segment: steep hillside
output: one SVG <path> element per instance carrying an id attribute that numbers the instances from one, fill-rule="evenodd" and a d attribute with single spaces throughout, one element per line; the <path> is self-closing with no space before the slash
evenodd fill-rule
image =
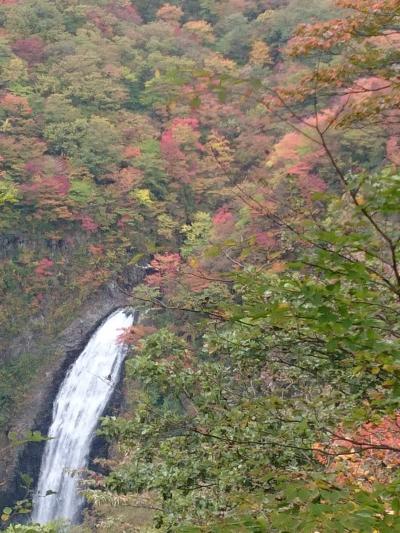
<path id="1" fill-rule="evenodd" d="M 163 531 L 385 532 L 400 527 L 398 490 L 399 440 L 398 428 L 400 259 L 399 254 L 399 125 L 400 6 L 397 0 L 196 0 L 171 2 L 114 0 L 10 0 L 1 3 L 0 165 L 1 301 L 0 439 L 7 454 L 10 429 L 17 426 L 34 384 L 40 389 L 44 372 L 63 361 L 50 351 L 58 336 L 106 286 L 116 287 L 125 300 L 150 311 L 149 322 L 126 331 L 125 342 L 135 347 L 127 366 L 127 407 L 120 419 L 104 421 L 104 434 L 116 443 L 109 476 L 94 476 L 86 495 L 93 504 L 86 525 L 124 532 L 124 508 L 150 507 L 155 526 Z M 130 273 L 137 264 L 150 263 L 144 283 L 135 289 Z M 5 523 L 17 513 L 10 508 L 3 516 Z M 123 518 L 115 519 L 113 507 L 117 502 Z"/>

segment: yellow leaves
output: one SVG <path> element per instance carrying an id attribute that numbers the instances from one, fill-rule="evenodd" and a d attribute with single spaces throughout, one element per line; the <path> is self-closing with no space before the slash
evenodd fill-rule
<path id="1" fill-rule="evenodd" d="M 222 55 L 218 53 L 214 53 L 206 57 L 204 61 L 205 68 L 209 70 L 214 74 L 218 74 L 231 73 L 237 69 L 235 62 L 231 60 L 226 58 Z"/>
<path id="2" fill-rule="evenodd" d="M 198 268 L 200 265 L 199 260 L 197 258 L 193 257 L 189 257 L 187 261 L 188 265 L 192 268 Z"/>
<path id="3" fill-rule="evenodd" d="M 258 40 L 253 43 L 249 58 L 252 65 L 264 66 L 264 65 L 272 63 L 272 60 L 269 47 L 263 40 Z"/>
<path id="4" fill-rule="evenodd" d="M 361 206 L 365 204 L 366 202 L 366 201 L 363 195 L 359 194 L 356 197 L 356 199 L 357 205 Z"/>
<path id="5" fill-rule="evenodd" d="M 157 232 L 160 236 L 170 239 L 173 237 L 174 230 L 176 229 L 177 223 L 168 215 L 162 212 L 157 218 L 158 225 Z"/>
<path id="6" fill-rule="evenodd" d="M 259 14 L 256 20 L 258 24 L 259 23 L 263 23 L 263 24 L 270 21 L 274 14 L 274 11 L 270 9 L 269 9 Z"/>
<path id="7" fill-rule="evenodd" d="M 197 142 L 199 137 L 199 133 L 191 124 L 183 123 L 179 123 L 174 125 L 173 130 L 173 137 L 175 141 L 179 144 L 193 145 Z M 171 105 L 170 108 L 171 110 Z"/>
<path id="8" fill-rule="evenodd" d="M 395 363 L 391 363 L 389 364 L 387 363 L 382 366 L 383 370 L 387 372 L 392 374 L 396 374 L 400 372 L 400 365 Z"/>
<path id="9" fill-rule="evenodd" d="M 16 204 L 19 200 L 19 192 L 15 185 L 11 182 L 7 180 L 3 180 L 0 175 L 0 206 L 6 204 L 6 203 L 11 204 Z"/>
<path id="10" fill-rule="evenodd" d="M 184 24 L 183 28 L 189 32 L 195 35 L 205 42 L 209 43 L 214 42 L 215 39 L 212 26 L 207 22 L 203 20 L 193 20 Z"/>
<path id="11" fill-rule="evenodd" d="M 147 206 L 151 206 L 153 203 L 149 189 L 136 189 L 133 194 L 136 199 L 143 205 Z"/>
<path id="12" fill-rule="evenodd" d="M 2 73 L 2 77 L 11 82 L 16 82 L 22 80 L 27 80 L 28 78 L 27 70 L 26 65 L 24 61 L 18 57 L 13 57 L 9 62 L 6 69 L 3 69 Z"/>
<path id="13" fill-rule="evenodd" d="M 218 134 L 217 132 L 213 131 L 209 136 L 206 146 L 207 151 L 212 154 L 219 164 L 224 166 L 230 164 L 233 160 L 233 153 L 230 147 L 229 143 L 223 136 Z"/>
<path id="14" fill-rule="evenodd" d="M 2 123 L 1 127 L 1 131 L 5 133 L 11 130 L 12 128 L 12 124 L 9 118 L 8 118 Z"/>

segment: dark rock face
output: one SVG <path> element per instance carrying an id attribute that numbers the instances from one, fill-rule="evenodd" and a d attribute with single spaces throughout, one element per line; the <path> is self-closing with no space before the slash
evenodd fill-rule
<path id="1" fill-rule="evenodd" d="M 104 320 L 117 309 L 129 305 L 129 298 L 125 290 L 121 290 L 116 283 L 111 283 L 95 294 L 83 305 L 79 313 L 79 317 L 71 321 L 70 325 L 55 340 L 49 340 L 49 344 L 53 352 L 58 355 L 46 370 L 45 385 L 41 386 L 40 390 L 34 391 L 33 400 L 29 408 L 20 419 L 16 421 L 11 430 L 22 436 L 31 431 L 37 430 L 46 435 L 52 420 L 52 406 L 60 386 L 69 367 L 76 360 L 94 332 Z M 16 500 L 25 497 L 25 489 L 21 486 L 20 473 L 28 474 L 36 484 L 38 479 L 41 459 L 45 443 L 30 443 L 18 449 L 7 446 L 5 450 L 1 450 L 0 461 L 0 507 L 13 504 Z M 129 288 L 139 283 L 145 275 L 145 269 L 138 267 L 133 267 L 130 275 Z M 107 410 L 116 409 L 121 402 L 121 388 L 118 386 Z M 97 450 L 101 455 L 106 450 L 104 441 L 96 438 L 94 442 L 92 455 L 97 455 Z M 18 357 L 17 345 L 12 357 Z M 34 350 L 34 340 L 30 339 Z"/>

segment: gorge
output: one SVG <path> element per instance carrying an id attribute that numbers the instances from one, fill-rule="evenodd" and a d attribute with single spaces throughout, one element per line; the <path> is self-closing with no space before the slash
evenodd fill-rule
<path id="1" fill-rule="evenodd" d="M 105 320 L 92 337 L 85 349 L 69 370 L 61 387 L 53 406 L 53 419 L 43 457 L 37 491 L 35 495 L 32 520 L 44 524 L 57 519 L 62 519 L 72 523 L 76 522 L 84 502 L 79 493 L 79 471 L 87 466 L 90 448 L 96 426 L 112 394 L 118 380 L 126 349 L 119 339 L 124 330 L 133 324 L 134 318 L 132 313 L 125 310 L 118 310 Z"/>
<path id="2" fill-rule="evenodd" d="M 8 533 L 384 533 L 400 530 L 400 66 L 400 0 L 0 0 L 0 529 Z"/>

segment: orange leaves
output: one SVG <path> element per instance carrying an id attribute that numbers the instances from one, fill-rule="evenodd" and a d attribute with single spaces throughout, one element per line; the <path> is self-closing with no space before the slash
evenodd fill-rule
<path id="1" fill-rule="evenodd" d="M 313 169 L 320 164 L 325 152 L 314 143 L 310 139 L 298 132 L 292 132 L 285 135 L 275 146 L 267 165 L 271 167 L 282 168 L 289 174 L 295 175 L 298 179 L 297 184 L 302 195 L 307 199 L 313 192 L 322 192 L 326 190 L 326 185 L 324 181 L 318 177 Z M 306 131 L 312 131 L 312 127 L 305 126 Z M 324 120 L 321 115 L 320 120 Z"/>
<path id="2" fill-rule="evenodd" d="M 84 287 L 86 290 L 90 289 L 94 290 L 102 285 L 109 279 L 111 275 L 110 271 L 103 268 L 98 268 L 96 269 L 91 269 L 84 272 L 75 278 L 75 282 L 78 287 Z"/>
<path id="3" fill-rule="evenodd" d="M 196 263 L 198 262 L 192 259 L 188 262 L 188 266 L 183 270 L 180 276 L 180 281 L 187 290 L 191 292 L 200 292 L 207 288 L 210 284 L 212 277 L 209 273 L 202 269 L 201 265 Z"/>
<path id="4" fill-rule="evenodd" d="M 314 447 L 316 460 L 325 465 L 329 472 L 336 473 L 339 483 L 356 482 L 366 488 L 376 480 L 383 482 L 390 480 L 391 471 L 400 466 L 400 413 L 392 417 L 386 416 L 378 423 L 366 423 L 352 433 L 339 429 L 335 432 L 331 441 L 326 444 L 317 443 Z"/>
<path id="5" fill-rule="evenodd" d="M 309 53 L 316 49 L 323 50 L 329 50 L 334 47 L 343 45 L 355 38 L 362 41 L 370 36 L 374 37 L 382 33 L 382 26 L 388 23 L 392 23 L 396 16 L 400 16 L 400 8 L 398 0 L 335 0 L 338 7 L 351 10 L 347 16 L 327 21 L 314 24 L 303 24 L 298 28 L 296 36 L 289 42 L 288 51 L 290 55 L 301 55 Z"/>
<path id="6" fill-rule="evenodd" d="M 393 14 L 399 9 L 399 5 L 398 0 L 336 0 L 336 3 L 339 7 L 356 10 L 357 12 L 369 14 L 370 13 Z"/>
<path id="7" fill-rule="evenodd" d="M 123 156 L 128 159 L 139 157 L 140 157 L 141 153 L 141 151 L 139 147 L 133 146 L 127 146 L 123 151 Z"/>
<path id="8" fill-rule="evenodd" d="M 291 39 L 287 48 L 289 55 L 295 56 L 308 54 L 316 49 L 325 50 L 329 50 L 333 47 L 339 44 L 343 44 L 351 40 L 353 34 L 359 25 L 358 21 L 351 18 L 345 19 L 337 19 L 312 25 L 304 24 L 298 28 L 296 36 Z"/>
<path id="9" fill-rule="evenodd" d="M 26 97 L 19 96 L 8 92 L 3 96 L 1 97 L 0 102 L 1 107 L 11 114 L 26 114 L 28 115 L 32 113 L 32 110 L 29 105 L 28 100 Z"/>
<path id="10" fill-rule="evenodd" d="M 95 257 L 101 257 L 104 255 L 105 251 L 105 249 L 103 245 L 99 245 L 91 244 L 88 246 L 88 250 L 91 255 Z"/>
<path id="11" fill-rule="evenodd" d="M 213 34 L 213 27 L 207 22 L 203 20 L 194 20 L 186 22 L 183 27 L 186 31 L 197 39 L 204 42 L 209 43 L 214 42 L 215 38 Z"/>
<path id="12" fill-rule="evenodd" d="M 298 30 L 296 35 L 290 42 L 287 48 L 288 53 L 295 56 L 308 54 L 321 50 L 325 51 L 333 49 L 342 56 L 339 61 L 323 61 L 313 73 L 305 77 L 301 85 L 307 89 L 301 100 L 314 93 L 316 86 L 320 92 L 329 89 L 341 96 L 341 103 L 344 107 L 341 119 L 336 122 L 336 126 L 348 126 L 354 124 L 398 124 L 397 116 L 400 99 L 397 71 L 397 54 L 400 44 L 400 33 L 396 30 L 400 16 L 400 5 L 398 0 L 336 0 L 338 7 L 349 9 L 349 13 L 340 18 L 315 24 L 303 24 Z M 292 91 L 289 100 L 296 101 L 296 92 Z M 366 78 L 365 72 L 377 73 L 373 76 Z"/>
<path id="13" fill-rule="evenodd" d="M 143 178 L 143 172 L 133 167 L 128 167 L 120 170 L 118 174 L 115 177 L 114 175 L 115 181 L 113 185 L 113 190 L 117 190 L 115 191 L 125 193 L 135 188 L 135 186 L 139 185 Z"/>
<path id="14" fill-rule="evenodd" d="M 269 268 L 268 272 L 274 274 L 278 274 L 286 271 L 287 267 L 287 265 L 285 262 L 281 261 L 277 261 L 272 264 L 273 265 Z"/>
<path id="15" fill-rule="evenodd" d="M 262 66 L 273 63 L 270 52 L 269 47 L 263 40 L 258 40 L 253 43 L 249 58 L 251 64 L 256 65 Z"/>
<path id="16" fill-rule="evenodd" d="M 270 164 L 274 164 L 279 162 L 284 163 L 288 161 L 293 162 L 297 161 L 302 150 L 303 154 L 306 149 L 309 151 L 313 149 L 308 147 L 308 140 L 298 132 L 290 132 L 283 137 L 274 147 L 274 151 L 269 160 Z"/>
<path id="17" fill-rule="evenodd" d="M 179 284 L 180 288 L 184 287 L 186 291 L 195 292 L 199 292 L 208 287 L 213 278 L 209 278 L 210 274 L 204 270 L 202 268 L 195 259 L 191 259 L 188 263 L 184 263 L 180 255 L 175 253 L 168 253 L 164 254 L 156 254 L 150 265 L 154 272 L 145 278 L 145 283 L 150 286 L 160 288 L 164 293 L 174 291 Z"/>
<path id="18" fill-rule="evenodd" d="M 157 18 L 166 22 L 178 23 L 183 16 L 183 12 L 181 8 L 172 5 L 166 2 L 157 12 Z"/>
<path id="19" fill-rule="evenodd" d="M 176 253 L 167 253 L 165 254 L 156 254 L 150 265 L 154 272 L 146 277 L 146 284 L 155 287 L 159 287 L 168 283 L 176 278 L 182 261 L 180 255 Z"/>
<path id="20" fill-rule="evenodd" d="M 146 326 L 142 324 L 137 324 L 126 329 L 119 335 L 118 340 L 119 343 L 127 345 L 135 345 L 145 337 L 155 332 L 157 329 L 151 326 Z"/>

